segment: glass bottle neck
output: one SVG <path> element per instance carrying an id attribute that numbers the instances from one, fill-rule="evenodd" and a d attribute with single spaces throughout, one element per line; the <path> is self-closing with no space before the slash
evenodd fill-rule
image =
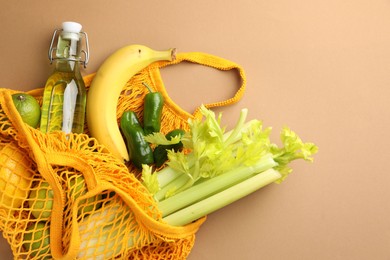
<path id="1" fill-rule="evenodd" d="M 81 40 L 79 33 L 75 33 L 63 32 L 59 35 L 56 51 L 56 58 L 59 59 L 63 59 L 79 61 L 81 58 L 81 48 L 80 44 Z"/>
<path id="2" fill-rule="evenodd" d="M 55 69 L 56 71 L 65 72 L 71 72 L 76 74 L 80 74 L 81 73 L 80 68 L 80 61 L 76 61 L 65 59 L 56 59 L 55 62 Z"/>

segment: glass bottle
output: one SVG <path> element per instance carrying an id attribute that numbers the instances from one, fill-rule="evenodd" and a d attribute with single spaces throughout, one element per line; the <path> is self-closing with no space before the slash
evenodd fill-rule
<path id="1" fill-rule="evenodd" d="M 62 131 L 66 133 L 82 133 L 84 130 L 85 114 L 86 98 L 86 91 L 84 82 L 80 70 L 80 63 L 83 63 L 85 68 L 89 58 L 89 50 L 87 34 L 81 31 L 82 26 L 74 22 L 64 22 L 61 29 L 55 29 L 49 50 L 49 57 L 50 61 L 55 63 L 55 67 L 53 72 L 48 79 L 44 89 L 41 113 L 40 130 L 45 133 L 55 131 Z M 87 51 L 81 50 L 81 45 L 82 35 L 85 36 Z M 57 47 L 52 47 L 58 33 Z M 85 61 L 80 60 L 83 52 L 85 56 Z M 55 57 L 52 56 L 55 50 Z"/>

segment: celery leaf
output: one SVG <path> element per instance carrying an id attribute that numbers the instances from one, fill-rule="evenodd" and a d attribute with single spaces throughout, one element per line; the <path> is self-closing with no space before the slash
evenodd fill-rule
<path id="1" fill-rule="evenodd" d="M 306 161 L 313 162 L 313 157 L 311 156 L 318 152 L 318 148 L 315 144 L 308 142 L 304 143 L 299 136 L 288 127 L 284 127 L 281 132 L 281 140 L 284 146 L 280 148 L 275 144 L 272 145 L 271 150 L 274 156 L 274 160 L 279 164 L 275 168 L 281 173 L 283 177 L 279 181 L 279 182 L 283 181 L 292 170 L 288 165 L 292 160 L 302 159 Z"/>
<path id="2" fill-rule="evenodd" d="M 169 140 L 167 139 L 165 135 L 160 132 L 157 132 L 144 136 L 144 139 L 149 143 L 157 145 L 167 145 L 176 144 L 180 142 L 181 140 L 181 136 L 179 135 L 173 137 Z"/>
<path id="3" fill-rule="evenodd" d="M 160 190 L 159 184 L 156 173 L 152 173 L 152 167 L 148 166 L 150 165 L 143 164 L 142 167 L 142 176 L 141 178 L 143 182 L 143 184 L 148 190 L 151 194 L 154 194 Z"/>

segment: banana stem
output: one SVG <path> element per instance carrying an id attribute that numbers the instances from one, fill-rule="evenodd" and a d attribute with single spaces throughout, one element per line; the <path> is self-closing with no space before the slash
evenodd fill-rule
<path id="1" fill-rule="evenodd" d="M 177 60 L 176 59 L 176 55 L 177 51 L 176 48 L 172 48 L 171 51 L 171 61 Z"/>

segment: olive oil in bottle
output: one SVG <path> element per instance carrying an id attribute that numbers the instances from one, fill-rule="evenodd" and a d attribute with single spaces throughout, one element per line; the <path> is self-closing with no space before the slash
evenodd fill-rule
<path id="1" fill-rule="evenodd" d="M 80 70 L 80 64 L 84 64 L 85 68 L 89 58 L 89 54 L 88 39 L 86 33 L 81 32 L 82 25 L 74 22 L 64 22 L 61 29 L 55 29 L 49 51 L 49 58 L 51 62 L 54 60 L 55 66 L 54 71 L 48 79 L 45 86 L 41 111 L 40 130 L 45 133 L 55 131 L 62 131 L 66 133 L 82 133 L 84 130 L 86 99 L 86 91 L 83 79 Z M 87 51 L 81 51 L 81 43 L 82 35 L 84 35 L 86 40 Z M 58 33 L 57 48 L 53 47 L 54 41 Z M 85 60 L 81 61 L 81 53 L 85 53 Z M 55 57 L 52 56 L 55 50 Z"/>

